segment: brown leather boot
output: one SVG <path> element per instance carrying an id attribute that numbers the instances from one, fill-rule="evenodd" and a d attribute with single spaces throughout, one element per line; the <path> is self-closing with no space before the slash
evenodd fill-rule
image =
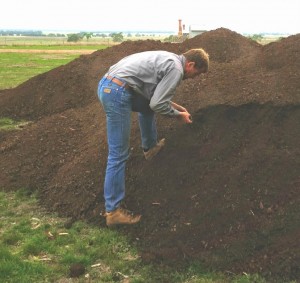
<path id="1" fill-rule="evenodd" d="M 144 152 L 144 155 L 146 160 L 150 160 L 158 154 L 160 150 L 164 147 L 165 143 L 165 138 L 162 139 L 153 147 L 148 150 L 149 151 Z"/>
<path id="2" fill-rule="evenodd" d="M 129 225 L 134 224 L 140 221 L 141 217 L 141 215 L 134 215 L 127 210 L 122 208 L 119 208 L 111 212 L 106 212 L 106 222 L 107 226 L 119 225 L 122 224 Z"/>

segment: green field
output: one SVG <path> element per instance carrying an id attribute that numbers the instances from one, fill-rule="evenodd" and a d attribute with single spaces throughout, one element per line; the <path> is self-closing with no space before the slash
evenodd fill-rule
<path id="1" fill-rule="evenodd" d="M 0 36 L 0 46 L 7 46 L 7 47 L 16 45 L 21 46 L 35 45 L 40 47 L 53 45 L 57 45 L 61 46 L 65 45 L 74 47 L 76 46 L 99 45 L 105 45 L 112 44 L 112 39 L 110 38 L 105 38 L 93 37 L 89 39 L 84 39 L 80 42 L 74 43 L 67 42 L 67 37 L 56 37 L 40 36 L 36 37 L 32 36 Z"/>
<path id="2" fill-rule="evenodd" d="M 37 45 L 41 47 L 44 46 L 49 46 L 53 45 L 64 46 L 64 45 L 74 47 L 79 46 L 83 46 L 85 47 L 91 45 L 100 45 L 111 46 L 119 43 L 113 41 L 111 37 L 92 37 L 88 39 L 85 38 L 78 42 L 74 43 L 67 41 L 67 37 L 63 37 L 35 36 L 0 36 L 0 46 L 4 46 L 8 47 L 15 46 L 20 46 Z M 154 36 L 150 35 L 145 35 L 141 34 L 140 36 L 133 35 L 129 37 L 124 33 L 124 40 L 147 40 L 145 39 L 162 40 L 169 36 L 163 35 L 158 35 Z"/>
<path id="3" fill-rule="evenodd" d="M 41 45 L 43 46 L 35 45 L 16 45 L 12 46 L 0 46 L 0 89 L 14 88 L 32 77 L 42 73 L 44 73 L 59 66 L 66 64 L 78 57 L 84 51 L 92 52 L 96 50 L 107 48 L 107 45 Z M 52 51 L 51 53 L 46 51 Z"/>
<path id="4" fill-rule="evenodd" d="M 79 56 L 78 54 L 59 54 L 27 53 L 0 52 L 0 89 L 13 88 L 33 77 L 39 74 L 44 73 L 54 68 L 68 63 L 73 60 Z"/>

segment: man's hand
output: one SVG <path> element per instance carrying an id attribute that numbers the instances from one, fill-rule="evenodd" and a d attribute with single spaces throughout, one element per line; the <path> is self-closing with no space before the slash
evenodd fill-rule
<path id="1" fill-rule="evenodd" d="M 173 102 L 171 102 L 172 107 L 179 111 L 180 112 L 179 116 L 178 116 L 180 120 L 187 124 L 192 123 L 192 117 L 188 111 L 187 110 L 187 109 L 182 106 L 177 104 Z"/>
<path id="2" fill-rule="evenodd" d="M 185 111 L 186 112 L 180 112 L 179 118 L 185 123 L 188 124 L 192 123 L 192 117 L 189 112 Z"/>

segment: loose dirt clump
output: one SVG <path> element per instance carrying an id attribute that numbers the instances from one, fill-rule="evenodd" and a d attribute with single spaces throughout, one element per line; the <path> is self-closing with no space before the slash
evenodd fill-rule
<path id="1" fill-rule="evenodd" d="M 183 266 L 195 260 L 214 270 L 234 272 L 260 273 L 271 281 L 298 280 L 300 276 L 299 216 L 300 186 L 300 163 L 299 154 L 300 126 L 300 78 L 299 73 L 300 35 L 291 36 L 274 43 L 262 46 L 232 31 L 222 28 L 203 34 L 179 44 L 162 43 L 158 41 L 125 42 L 117 46 L 82 56 L 70 63 L 33 78 L 14 89 L 0 91 L 0 116 L 33 121 L 24 130 L 0 134 L 1 165 L 0 172 L 1 187 L 7 190 L 18 189 L 22 187 L 38 191 L 41 203 L 48 208 L 73 219 L 85 219 L 105 228 L 105 219 L 99 215 L 104 209 L 103 190 L 102 186 L 107 155 L 105 116 L 96 94 L 98 81 L 110 66 L 125 56 L 137 52 L 149 50 L 167 50 L 180 54 L 191 48 L 204 48 L 211 56 L 210 72 L 196 79 L 184 81 L 178 89 L 174 100 L 188 108 L 193 116 L 193 125 L 182 125 L 171 119 L 158 116 L 158 129 L 161 137 L 166 137 L 167 145 L 158 157 L 149 163 L 144 160 L 140 148 L 140 136 L 135 113 L 133 119 L 131 142 L 131 156 L 128 162 L 126 183 L 127 189 L 126 203 L 129 208 L 143 214 L 142 222 L 134 227 L 121 227 L 120 232 L 128 235 L 136 242 L 143 260 L 163 264 Z"/>

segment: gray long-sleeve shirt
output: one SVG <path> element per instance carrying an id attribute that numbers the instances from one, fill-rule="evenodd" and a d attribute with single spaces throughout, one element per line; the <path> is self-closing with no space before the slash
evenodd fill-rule
<path id="1" fill-rule="evenodd" d="M 171 106 L 171 100 L 175 93 L 175 89 L 179 85 L 183 78 L 184 72 L 184 67 L 186 59 L 183 55 L 178 55 L 165 51 L 148 51 L 130 55 L 124 58 L 110 68 L 108 72 L 108 75 L 117 77 L 129 84 L 134 91 L 150 100 L 150 108 L 154 111 L 158 113 L 171 116 L 175 116 L 179 115 L 179 112 Z"/>

